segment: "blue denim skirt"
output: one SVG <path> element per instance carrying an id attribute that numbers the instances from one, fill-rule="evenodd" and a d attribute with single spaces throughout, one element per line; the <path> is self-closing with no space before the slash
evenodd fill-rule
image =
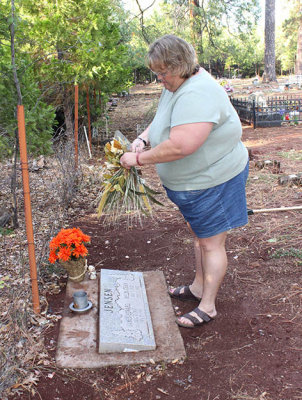
<path id="1" fill-rule="evenodd" d="M 190 225 L 196 236 L 200 238 L 206 238 L 214 236 L 218 234 L 247 224 L 248 220 L 246 200 L 245 187 L 248 175 L 249 167 L 248 162 L 245 169 L 239 174 L 230 180 L 224 183 L 208 189 L 181 191 L 174 191 L 164 187 L 170 200 L 177 205 L 184 218 Z"/>

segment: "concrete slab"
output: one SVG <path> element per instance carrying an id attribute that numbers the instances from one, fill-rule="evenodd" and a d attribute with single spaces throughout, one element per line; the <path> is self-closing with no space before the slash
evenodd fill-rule
<path id="1" fill-rule="evenodd" d="M 186 356 L 185 350 L 182 338 L 178 327 L 175 323 L 175 316 L 170 297 L 167 293 L 166 283 L 162 271 L 151 271 L 143 273 L 153 327 L 156 345 L 158 347 L 154 350 L 126 353 L 107 353 L 102 354 L 98 353 L 98 306 L 99 279 L 93 280 L 86 279 L 82 282 L 76 283 L 69 281 L 67 285 L 63 316 L 60 327 L 56 357 L 57 366 L 65 368 L 96 368 L 119 365 L 144 364 L 150 362 L 150 358 L 156 362 L 165 361 L 169 362 L 175 359 L 180 359 Z M 93 308 L 82 314 L 77 314 L 69 310 L 69 306 L 72 301 L 72 293 L 77 290 L 85 290 L 88 294 L 88 298 L 93 304 Z"/>

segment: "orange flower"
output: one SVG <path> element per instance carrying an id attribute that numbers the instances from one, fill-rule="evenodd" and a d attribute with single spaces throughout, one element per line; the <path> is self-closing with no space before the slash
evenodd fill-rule
<path id="1" fill-rule="evenodd" d="M 54 264 L 57 259 L 57 255 L 56 255 L 55 251 L 51 251 L 49 257 L 49 262 L 53 264 Z"/>
<path id="2" fill-rule="evenodd" d="M 57 255 L 59 259 L 61 259 L 63 261 L 68 261 L 70 259 L 71 253 L 70 248 L 66 247 L 62 247 L 59 251 Z"/>
<path id="3" fill-rule="evenodd" d="M 84 243 L 90 243 L 90 236 L 86 235 L 78 228 L 71 228 L 67 229 L 61 229 L 57 236 L 52 239 L 49 246 L 50 247 L 49 262 L 53 263 L 58 260 L 66 261 L 81 257 L 87 256 L 88 252 L 87 248 L 85 247 Z"/>
<path id="4" fill-rule="evenodd" d="M 71 233 L 68 237 L 65 238 L 65 243 L 69 246 L 70 246 L 74 245 L 75 247 L 79 246 L 82 242 L 81 238 L 75 233 Z"/>
<path id="5" fill-rule="evenodd" d="M 60 245 L 60 239 L 57 237 L 56 237 L 52 239 L 50 243 L 50 249 L 53 250 L 57 249 Z"/>
<path id="6" fill-rule="evenodd" d="M 86 247 L 82 244 L 80 245 L 76 248 L 73 250 L 72 255 L 73 255 L 78 258 L 79 257 L 85 257 L 88 253 L 88 249 L 87 251 Z"/>
<path id="7" fill-rule="evenodd" d="M 90 236 L 83 234 L 82 237 L 82 241 L 85 243 L 90 243 Z"/>

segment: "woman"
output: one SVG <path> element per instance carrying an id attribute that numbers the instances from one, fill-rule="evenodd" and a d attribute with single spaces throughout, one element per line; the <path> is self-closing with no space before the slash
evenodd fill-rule
<path id="1" fill-rule="evenodd" d="M 176 319 L 178 325 L 189 328 L 208 322 L 217 316 L 215 302 L 218 290 L 226 273 L 227 261 L 225 246 L 227 230 L 247 224 L 247 213 L 245 193 L 245 185 L 248 173 L 248 153 L 241 140 L 242 130 L 239 118 L 223 88 L 204 70 L 197 65 L 196 55 L 192 46 L 184 40 L 173 35 L 166 35 L 151 44 L 148 54 L 148 63 L 150 68 L 158 77 L 164 87 L 155 117 L 149 126 L 132 144 L 132 152 L 125 153 L 120 160 L 125 168 L 155 164 L 160 178 L 170 200 L 178 206 L 194 236 L 194 248 L 196 268 L 195 277 L 191 285 L 168 289 L 170 296 L 174 298 L 199 302 L 198 308 Z M 150 150 L 142 151 L 147 144 L 152 145 Z"/>

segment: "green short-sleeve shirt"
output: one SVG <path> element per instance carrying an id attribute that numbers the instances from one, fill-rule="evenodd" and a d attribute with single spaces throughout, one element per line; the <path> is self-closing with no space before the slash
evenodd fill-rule
<path id="1" fill-rule="evenodd" d="M 152 148 L 168 139 L 172 127 L 185 124 L 203 122 L 212 122 L 214 126 L 209 136 L 202 146 L 193 153 L 179 160 L 165 163 L 156 164 L 157 171 L 163 184 L 171 190 L 192 190 L 209 188 L 225 182 L 237 175 L 244 169 L 248 160 L 248 154 L 247 150 L 241 141 L 242 129 L 240 120 L 225 91 L 204 69 L 201 74 L 195 75 L 188 79 L 173 93 L 164 89 L 160 99 L 157 111 L 149 131 L 149 140 Z"/>

